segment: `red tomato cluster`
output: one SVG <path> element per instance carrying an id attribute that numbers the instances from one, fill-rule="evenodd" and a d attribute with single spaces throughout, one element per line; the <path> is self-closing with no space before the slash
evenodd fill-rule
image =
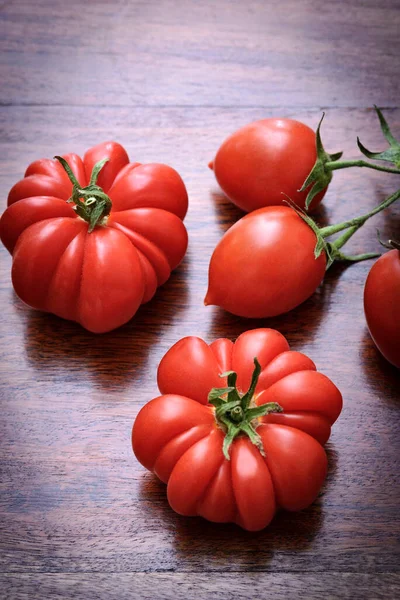
<path id="1" fill-rule="evenodd" d="M 329 438 L 331 427 L 341 412 L 342 398 L 338 389 L 327 377 L 317 371 L 313 362 L 305 355 L 290 350 L 286 340 L 279 332 L 269 329 L 259 329 L 244 333 L 233 343 L 227 339 L 218 339 L 209 346 L 198 337 L 183 338 L 169 350 L 160 363 L 158 371 L 158 385 L 162 394 L 143 407 L 136 418 L 132 433 L 133 449 L 138 460 L 168 485 L 167 492 L 170 505 L 177 513 L 188 516 L 199 515 L 216 522 L 234 522 L 248 530 L 259 530 L 268 525 L 279 507 L 289 510 L 302 510 L 314 501 L 324 481 L 327 470 L 327 458 L 322 446 Z M 210 391 L 227 385 L 227 379 L 219 375 L 231 370 L 237 374 L 236 388 L 240 398 L 251 385 L 255 356 L 262 367 L 249 404 L 250 412 L 266 406 L 279 406 L 283 412 L 273 412 L 249 422 L 243 417 L 246 428 L 251 422 L 261 443 L 261 449 L 241 430 L 230 445 L 228 459 L 222 451 L 232 410 L 225 410 L 224 403 L 217 409 L 208 400 Z M 226 411 L 220 421 L 217 417 L 221 408 Z"/>
<path id="2" fill-rule="evenodd" d="M 323 447 L 342 408 L 342 396 L 334 384 L 318 371 L 308 356 L 290 350 L 285 337 L 270 328 L 245 332 L 234 342 L 221 338 L 209 345 L 195 336 L 182 339 L 169 350 L 158 367 L 158 384 L 161 394 L 140 410 L 132 431 L 132 447 L 139 461 L 166 483 L 169 503 L 176 512 L 188 516 L 199 515 L 215 522 L 233 522 L 250 531 L 262 529 L 271 521 L 277 509 L 300 510 L 315 501 L 327 473 L 327 459 Z M 183 223 L 189 202 L 185 186 L 178 173 L 168 165 L 131 163 L 122 145 L 108 141 L 88 150 L 82 160 L 77 154 L 35 161 L 9 193 L 8 206 L 0 221 L 0 238 L 13 256 L 12 279 L 15 291 L 29 306 L 78 322 L 91 332 L 108 332 L 131 319 L 142 303 L 149 301 L 182 259 L 187 249 L 187 233 Z M 269 317 L 288 312 L 306 300 L 322 282 L 326 268 L 336 259 L 360 260 L 371 256 L 345 257 L 339 249 L 366 220 L 399 198 L 400 190 L 368 214 L 338 225 L 320 229 L 302 210 L 309 201 L 313 209 L 322 199 L 332 175 L 324 167 L 344 168 L 346 163 L 336 164 L 342 153 L 328 155 L 323 148 L 318 128 L 316 134 L 304 124 L 288 119 L 265 119 L 238 130 L 223 143 L 210 166 L 226 195 L 248 214 L 231 227 L 218 244 L 211 258 L 206 304 L 215 304 L 241 317 Z M 398 246 L 377 261 L 371 270 L 365 286 L 364 303 L 368 326 L 379 351 L 396 366 L 400 368 L 400 252 Z M 359 143 L 364 155 L 391 161 L 398 145 L 391 134 L 385 135 L 392 145 L 389 153 L 372 154 Z M 324 238 L 345 230 L 332 244 Z M 384 133 L 389 131 L 382 114 L 377 110 Z M 294 208 L 282 205 L 287 197 L 295 203 Z"/>
<path id="3" fill-rule="evenodd" d="M 205 299 L 205 305 L 217 305 L 238 316 L 252 318 L 266 318 L 286 313 L 299 305 L 309 298 L 323 281 L 325 270 L 333 260 L 360 260 L 373 256 L 347 257 L 340 252 L 341 243 L 325 243 L 316 224 L 302 213 L 311 184 L 317 185 L 310 208 L 315 208 L 323 198 L 332 175 L 329 170 L 324 171 L 327 163 L 337 167 L 356 166 L 352 162 L 337 164 L 343 153 L 327 154 L 322 145 L 318 127 L 316 136 L 312 130 L 303 124 L 289 119 L 265 119 L 248 124 L 235 132 L 224 141 L 210 165 L 220 186 L 231 201 L 249 213 L 230 228 L 217 245 L 210 260 L 208 289 Z M 400 297 L 399 250 L 398 246 L 379 260 L 372 268 L 366 284 L 364 298 L 365 314 L 372 338 L 384 357 L 395 366 L 400 367 Z M 390 145 L 389 150 L 381 153 L 371 153 L 358 141 L 359 148 L 368 157 L 390 162 L 398 166 L 400 146 L 392 134 L 380 110 L 376 108 L 383 133 Z M 399 190 L 377 209 L 381 210 L 400 197 Z M 373 164 L 372 168 L 392 172 L 398 171 Z M 295 210 L 281 205 L 292 200 Z M 367 218 L 379 211 L 370 211 Z M 362 166 L 372 166 L 362 160 Z"/>
<path id="4" fill-rule="evenodd" d="M 251 123 L 235 132 L 222 144 L 210 166 L 214 171 L 217 181 L 228 197 L 237 205 L 250 214 L 241 219 L 229 229 L 218 244 L 211 258 L 209 270 L 209 284 L 205 305 L 215 304 L 238 316 L 253 318 L 272 317 L 289 311 L 305 301 L 322 282 L 326 267 L 326 256 L 324 252 L 316 259 L 314 253 L 317 241 L 314 231 L 293 209 L 283 205 L 289 199 L 304 209 L 308 190 L 299 191 L 315 163 L 317 158 L 315 133 L 306 125 L 290 119 L 266 119 Z M 312 201 L 311 208 L 316 208 L 326 192 L 326 187 Z"/>

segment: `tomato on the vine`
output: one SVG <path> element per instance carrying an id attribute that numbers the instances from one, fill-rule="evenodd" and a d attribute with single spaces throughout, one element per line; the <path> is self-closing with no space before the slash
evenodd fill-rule
<path id="1" fill-rule="evenodd" d="M 364 309 L 367 323 L 372 339 L 383 356 L 396 367 L 400 368 L 400 246 L 395 242 L 390 242 L 393 249 L 381 256 L 372 267 L 367 278 L 364 291 Z"/>
<path id="2" fill-rule="evenodd" d="M 168 165 L 131 163 L 124 148 L 116 142 L 105 142 L 88 150 L 82 160 L 77 154 L 69 154 L 56 160 L 44 159 L 37 160 L 28 167 L 24 178 L 15 184 L 9 193 L 7 209 L 0 220 L 0 238 L 13 256 L 12 281 L 17 295 L 30 306 L 78 322 L 87 329 L 97 333 L 109 331 L 129 321 L 142 303 L 149 301 L 183 258 L 187 247 L 187 233 L 182 221 L 187 211 L 188 200 L 186 188 L 179 174 Z"/>
<path id="3" fill-rule="evenodd" d="M 215 249 L 210 262 L 209 273 L 209 285 L 205 303 L 209 305 L 217 305 L 238 316 L 254 318 L 271 317 L 287 312 L 305 301 L 316 289 L 323 280 L 326 267 L 326 256 L 323 251 L 316 260 L 314 252 L 317 241 L 315 233 L 305 221 L 290 207 L 267 207 L 250 213 L 238 221 L 227 231 Z"/>
<path id="4" fill-rule="evenodd" d="M 210 260 L 208 290 L 204 301 L 206 305 L 217 305 L 234 314 L 242 317 L 259 318 L 276 316 L 287 312 L 296 307 L 310 297 L 323 280 L 326 269 L 335 261 L 345 261 L 356 262 L 376 257 L 373 253 L 365 253 L 353 256 L 344 254 L 341 249 L 366 221 L 395 202 L 400 198 L 400 189 L 369 212 L 345 222 L 320 228 L 306 213 L 295 207 L 266 207 L 247 214 L 233 225 L 224 235 L 217 245 Z M 326 239 L 340 232 L 344 232 L 332 242 Z"/>
<path id="5" fill-rule="evenodd" d="M 239 129 L 226 139 L 218 150 L 214 159 L 209 165 L 214 171 L 217 180 L 222 189 L 231 201 L 244 211 L 248 212 L 267 206 L 282 205 L 287 196 L 301 208 L 304 208 L 309 189 L 299 191 L 316 162 L 317 156 L 315 132 L 308 126 L 298 121 L 285 118 L 270 118 L 251 123 Z M 321 201 L 326 192 L 326 188 L 315 196 L 311 204 L 311 209 L 315 208 Z"/>
<path id="6" fill-rule="evenodd" d="M 215 522 L 234 522 L 248 530 L 259 530 L 268 525 L 279 507 L 289 510 L 300 510 L 310 505 L 317 496 L 326 476 L 327 460 L 323 445 L 329 438 L 331 427 L 341 412 L 342 398 L 338 389 L 327 377 L 316 371 L 315 365 L 307 356 L 289 349 L 288 341 L 278 332 L 268 328 L 244 332 L 234 343 L 227 339 L 218 339 L 209 345 L 198 337 L 183 338 L 166 353 L 158 368 L 158 384 L 162 395 L 152 400 L 140 410 L 132 429 L 132 446 L 137 459 L 166 483 L 169 503 L 177 513 L 188 516 L 198 515 Z"/>

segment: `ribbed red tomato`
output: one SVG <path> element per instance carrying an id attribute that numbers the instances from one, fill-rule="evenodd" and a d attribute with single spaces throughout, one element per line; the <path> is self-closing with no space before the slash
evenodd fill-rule
<path id="1" fill-rule="evenodd" d="M 394 248 L 380 257 L 372 267 L 367 278 L 364 291 L 364 309 L 369 331 L 378 349 L 387 360 L 400 369 L 400 249 Z"/>
<path id="2" fill-rule="evenodd" d="M 313 167 L 317 157 L 316 146 L 316 136 L 313 130 L 304 124 L 295 120 L 284 118 L 270 118 L 251 123 L 239 129 L 224 141 L 210 165 L 220 186 L 231 201 L 246 212 L 267 206 L 283 204 L 286 195 L 301 208 L 305 208 L 305 201 L 309 190 L 299 191 Z M 314 209 L 321 201 L 327 189 L 317 194 L 309 208 Z"/>
<path id="3" fill-rule="evenodd" d="M 64 160 L 39 159 L 29 166 L 23 179 L 14 185 L 9 194 L 8 207 L 0 220 L 0 235 L 3 243 L 13 255 L 12 278 L 15 291 L 24 302 L 36 309 L 53 313 L 63 318 L 76 321 L 89 330 L 97 333 L 109 331 L 125 323 L 132 318 L 141 304 L 150 300 L 158 287 L 168 279 L 172 270 L 180 263 L 187 249 L 187 233 L 182 221 L 187 211 L 188 199 L 185 185 L 177 172 L 167 165 L 130 163 L 125 149 L 117 142 L 106 142 L 89 149 L 83 159 L 75 154 L 64 155 Z M 75 202 L 68 203 L 72 195 Z"/>
<path id="4" fill-rule="evenodd" d="M 279 507 L 289 510 L 302 510 L 315 500 L 326 476 L 327 460 L 323 445 L 329 438 L 331 427 L 341 412 L 342 398 L 338 389 L 327 377 L 316 371 L 315 365 L 307 356 L 289 349 L 288 341 L 278 332 L 268 328 L 244 332 L 234 343 L 224 338 L 209 344 L 196 337 L 183 338 L 170 349 L 161 361 L 158 371 L 158 385 L 162 394 L 143 407 L 136 418 L 132 433 L 133 450 L 138 460 L 166 483 L 169 503 L 176 512 L 188 516 L 198 515 L 215 522 L 234 522 L 247 530 L 259 530 L 268 525 Z"/>

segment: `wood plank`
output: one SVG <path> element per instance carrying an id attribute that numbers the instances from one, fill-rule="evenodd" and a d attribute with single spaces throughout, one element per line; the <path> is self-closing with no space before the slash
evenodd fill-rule
<path id="1" fill-rule="evenodd" d="M 216 600 L 246 600 L 250 598 L 274 598 L 274 600 L 297 600 L 304 597 L 310 600 L 325 598 L 331 600 L 388 600 L 398 597 L 400 590 L 400 575 L 387 573 L 381 575 L 338 573 L 331 573 L 319 575 L 285 573 L 281 574 L 226 574 L 220 573 L 211 575 L 179 573 L 124 573 L 84 574 L 80 575 L 61 573 L 63 574 L 21 575 L 3 575 L 1 579 L 7 600 L 26 600 L 33 597 L 46 597 L 58 600 L 81 598 L 88 600 L 97 600 L 102 597 L 112 600 L 136 599 L 151 600 L 161 597 L 165 600 L 185 600 L 194 596 L 200 600 L 212 597 Z"/>
<path id="2" fill-rule="evenodd" d="M 189 188 L 190 208 L 186 222 L 190 238 L 188 257 L 152 302 L 142 308 L 130 324 L 100 337 L 85 332 L 77 325 L 29 310 L 12 293 L 9 278 L 10 259 L 1 248 L 2 339 L 0 368 L 2 403 L 2 430 L 1 563 L 3 571 L 21 572 L 152 571 L 156 570 L 215 571 L 305 571 L 322 573 L 327 570 L 376 573 L 399 570 L 398 522 L 400 426 L 398 373 L 379 357 L 367 332 L 362 309 L 362 288 L 371 263 L 330 269 L 323 288 L 304 304 L 283 317 L 263 320 L 243 320 L 203 304 L 210 253 L 225 229 L 241 215 L 221 194 L 206 164 L 223 138 L 238 125 L 266 115 L 265 109 L 108 109 L 70 108 L 61 118 L 56 107 L 3 107 L 0 111 L 2 127 L 7 131 L 1 151 L 7 158 L 0 180 L 2 196 L 32 158 L 85 147 L 112 136 L 126 145 L 133 159 L 167 161 L 181 172 Z M 155 371 L 164 352 L 183 335 L 200 335 L 209 341 L 222 336 L 234 338 L 244 330 L 258 326 L 274 326 L 287 336 L 293 348 L 307 353 L 342 390 L 345 406 L 329 444 L 330 472 L 317 504 L 300 514 L 281 513 L 269 528 L 257 534 L 246 533 L 233 526 L 217 526 L 198 519 L 183 519 L 169 510 L 164 488 L 137 464 L 130 449 L 130 429 L 138 408 L 157 394 Z M 336 174 L 318 218 L 322 222 L 336 222 L 367 210 L 397 186 L 398 177 L 355 170 Z M 323 133 L 328 148 L 354 155 L 357 132 L 372 148 L 383 146 L 374 111 L 336 109 L 328 112 Z M 350 245 L 350 251 L 379 250 L 375 227 L 387 238 L 399 224 L 399 206 L 394 206 L 360 231 Z M 316 126 L 320 111 L 311 110 L 283 113 Z M 395 131 L 400 131 L 400 110 L 386 113 Z"/>
<path id="3" fill-rule="evenodd" d="M 386 106 L 397 106 L 400 90 L 397 65 L 400 6 L 398 0 L 355 0 L 345 4 L 339 0 L 327 3 L 320 0 L 290 0 L 280 3 L 234 0 L 207 2 L 160 0 L 127 2 L 123 0 L 90 2 L 89 10 L 83 10 L 80 1 L 58 2 L 21 0 L 4 4 L 0 14 L 1 23 L 0 68 L 7 83 L 0 91 L 0 102 L 6 104 L 55 105 L 125 105 L 302 106 L 342 106 L 365 107 L 377 102 Z"/>
<path id="4" fill-rule="evenodd" d="M 84 152 L 88 146 L 110 138 L 124 143 L 134 161 L 168 163 L 181 173 L 189 189 L 190 207 L 186 221 L 191 243 L 185 260 L 154 298 L 125 327 L 98 337 L 74 324 L 30 310 L 12 293 L 9 255 L 0 247 L 0 585 L 4 598 L 108 598 L 271 598 L 390 599 L 399 597 L 400 538 L 399 529 L 400 374 L 380 357 L 367 333 L 362 304 L 363 286 L 371 263 L 331 268 L 323 285 L 308 301 L 289 314 L 272 319 L 244 320 L 204 305 L 209 258 L 222 233 L 242 215 L 221 193 L 207 164 L 227 135 L 250 121 L 271 116 L 295 117 L 315 128 L 325 106 L 323 137 L 328 151 L 344 150 L 346 158 L 357 156 L 356 135 L 372 150 L 385 147 L 372 103 L 382 106 L 395 134 L 400 137 L 399 81 L 398 72 L 400 5 L 399 0 L 355 0 L 351 2 L 307 0 L 276 3 L 261 1 L 94 0 L 83 5 L 76 0 L 0 1 L 0 152 L 0 212 L 5 208 L 8 190 L 35 158 L 71 151 Z M 286 335 L 293 349 L 306 352 L 341 389 L 345 406 L 328 445 L 329 476 L 315 504 L 301 513 L 280 513 L 265 531 L 249 534 L 232 525 L 219 526 L 200 519 L 179 517 L 168 507 L 164 486 L 137 464 L 130 447 L 131 426 L 140 407 L 157 394 L 156 368 L 165 351 L 183 335 L 198 335 L 210 341 L 223 335 L 233 339 L 244 330 L 262 326 L 276 327 Z M 400 178 L 359 169 L 336 173 L 316 220 L 322 224 L 338 222 L 366 211 L 398 187 Z M 368 223 L 349 244 L 349 252 L 379 251 L 376 226 L 384 239 L 396 234 L 400 224 L 400 203 Z"/>

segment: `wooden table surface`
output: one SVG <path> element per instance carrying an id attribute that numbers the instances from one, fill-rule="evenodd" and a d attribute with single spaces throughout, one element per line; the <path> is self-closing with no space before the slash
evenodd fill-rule
<path id="1" fill-rule="evenodd" d="M 222 233 L 242 215 L 221 193 L 207 164 L 226 136 L 249 121 L 272 116 L 294 117 L 315 128 L 324 109 L 323 137 L 328 151 L 344 150 L 348 158 L 357 156 L 356 135 L 372 150 L 385 147 L 372 104 L 381 105 L 395 133 L 400 136 L 399 98 L 400 4 L 397 0 L 357 0 L 348 2 L 311 0 L 272 1 L 90 0 L 85 2 L 53 0 L 0 1 L 1 123 L 0 209 L 5 207 L 8 190 L 35 158 L 73 151 L 81 153 L 89 146 L 111 138 L 125 145 L 133 161 L 168 163 L 180 172 L 189 190 L 190 206 L 186 220 L 190 241 L 186 259 L 148 305 L 142 307 L 131 322 L 112 333 L 96 336 L 71 323 L 27 308 L 14 294 L 10 280 L 10 256 L 0 248 L 1 360 L 1 470 L 0 595 L 5 598 L 76 598 L 91 599 L 164 598 L 399 598 L 399 526 L 400 374 L 377 353 L 365 326 L 362 302 L 363 285 L 371 263 L 331 268 L 322 287 L 306 302 L 286 316 L 262 320 L 245 320 L 203 304 L 210 256 Z M 329 475 L 316 503 L 302 513 L 280 513 L 265 531 L 254 533 L 176 515 L 168 506 L 164 486 L 137 463 L 130 446 L 131 425 L 140 407 L 157 394 L 156 370 L 161 357 L 174 342 L 186 335 L 198 335 L 209 341 L 262 326 L 280 329 L 294 349 L 307 353 L 342 391 L 345 407 L 328 444 Z M 399 187 L 399 176 L 353 169 L 336 173 L 317 218 L 320 223 L 332 223 L 363 213 Z M 380 250 L 374 230 L 379 227 L 383 238 L 399 233 L 400 205 L 392 207 L 364 227 L 348 245 L 351 252 Z"/>

